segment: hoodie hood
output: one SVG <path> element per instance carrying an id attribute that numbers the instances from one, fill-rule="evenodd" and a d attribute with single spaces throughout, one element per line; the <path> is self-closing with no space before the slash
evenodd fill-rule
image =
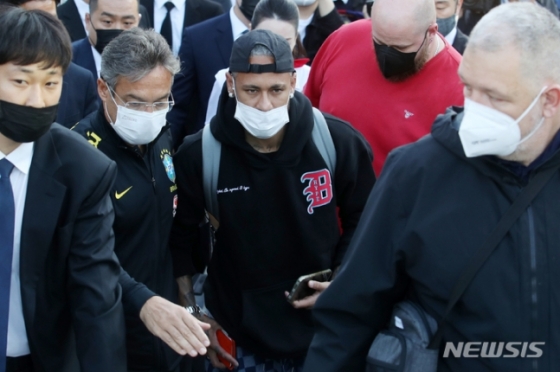
<path id="1" fill-rule="evenodd" d="M 560 161 L 560 131 L 555 137 L 549 145 L 537 159 L 528 167 L 526 167 L 519 163 L 501 159 L 495 156 L 489 155 L 471 158 L 466 157 L 458 132 L 464 115 L 464 108 L 455 106 L 447 109 L 445 114 L 439 115 L 433 125 L 431 133 L 433 137 L 438 143 L 463 161 L 467 162 L 485 175 L 500 182 L 505 181 L 512 183 L 526 184 L 531 177 L 534 170 L 553 165 Z"/>
<path id="2" fill-rule="evenodd" d="M 290 99 L 288 109 L 290 121 L 285 126 L 286 130 L 282 143 L 278 151 L 274 153 L 260 153 L 251 147 L 245 139 L 245 130 L 239 121 L 234 118 L 237 102 L 235 97 L 229 97 L 225 83 L 220 96 L 216 114 L 209 124 L 214 137 L 225 146 L 231 146 L 243 152 L 252 166 L 265 167 L 273 163 L 280 164 L 284 166 L 293 166 L 298 162 L 303 149 L 310 140 L 314 123 L 312 107 L 309 100 L 299 92 L 294 92 L 294 97 Z"/>

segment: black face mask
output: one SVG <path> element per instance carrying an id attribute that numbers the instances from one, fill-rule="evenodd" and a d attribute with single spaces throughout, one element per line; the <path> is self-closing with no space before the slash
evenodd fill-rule
<path id="1" fill-rule="evenodd" d="M 403 78 L 413 75 L 416 71 L 415 59 L 419 51 L 422 47 L 426 39 L 427 33 L 422 43 L 417 52 L 404 53 L 386 45 L 381 45 L 374 41 L 374 48 L 379 66 L 382 73 L 387 80 L 401 76 Z M 403 79 L 395 79 L 399 81 Z"/>
<path id="2" fill-rule="evenodd" d="M 24 106 L 15 104 L 0 100 L 0 133 L 13 141 L 19 143 L 32 142 L 38 139 L 49 130 L 50 126 L 55 120 L 57 114 L 58 104 L 53 106 L 42 108 L 36 108 L 29 106 Z"/>
<path id="3" fill-rule="evenodd" d="M 239 8 L 245 17 L 250 21 L 252 20 L 253 14 L 257 4 L 258 4 L 259 0 L 242 0 L 240 5 Z"/>
<path id="4" fill-rule="evenodd" d="M 92 23 L 92 28 L 95 30 L 97 37 L 96 45 L 94 46 L 97 51 L 102 54 L 105 48 L 109 43 L 123 32 L 123 30 L 117 29 L 107 29 L 109 30 L 101 29 L 95 29 Z"/>

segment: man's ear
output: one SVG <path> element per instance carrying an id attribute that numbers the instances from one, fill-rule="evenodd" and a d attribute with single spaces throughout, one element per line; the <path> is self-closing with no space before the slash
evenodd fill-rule
<path id="1" fill-rule="evenodd" d="M 550 118 L 558 115 L 560 111 L 560 85 L 556 84 L 552 84 L 544 94 L 545 99 L 545 103 L 543 109 L 543 116 L 546 118 Z"/>
<path id="2" fill-rule="evenodd" d="M 103 103 L 106 103 L 110 98 L 109 94 L 110 94 L 108 87 L 106 83 L 103 79 L 99 78 L 98 77 L 97 84 L 98 94 Z"/>
<path id="3" fill-rule="evenodd" d="M 87 26 L 87 24 L 91 25 L 91 18 L 89 13 L 86 13 L 85 16 L 85 22 Z"/>
<path id="4" fill-rule="evenodd" d="M 231 98 L 233 93 L 234 96 L 235 94 L 235 93 L 233 85 L 233 77 L 229 71 L 227 72 L 226 73 L 226 79 L 227 89 L 230 96 Z"/>
<path id="5" fill-rule="evenodd" d="M 295 93 L 296 88 L 297 78 L 297 73 L 295 70 L 291 75 L 291 80 L 290 82 L 292 95 L 294 91 Z"/>
<path id="6" fill-rule="evenodd" d="M 433 37 L 434 36 L 436 36 L 438 31 L 438 26 L 437 22 L 434 22 L 428 29 L 428 34 Z"/>

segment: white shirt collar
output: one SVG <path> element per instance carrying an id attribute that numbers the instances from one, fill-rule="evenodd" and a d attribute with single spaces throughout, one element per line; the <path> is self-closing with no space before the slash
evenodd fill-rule
<path id="1" fill-rule="evenodd" d="M 31 164 L 33 155 L 34 146 L 34 142 L 29 143 L 22 143 L 14 150 L 6 156 L 0 150 L 0 160 L 5 158 L 9 161 L 21 172 L 28 175 Z"/>
<path id="2" fill-rule="evenodd" d="M 229 13 L 232 26 L 232 32 L 234 40 L 234 41 L 242 35 L 244 31 L 248 30 L 248 29 L 245 25 L 237 16 L 234 12 L 234 7 L 231 7 Z"/>
<path id="3" fill-rule="evenodd" d="M 454 42 L 455 38 L 457 34 L 457 27 L 452 28 L 454 29 L 446 35 L 445 34 L 445 38 L 450 45 L 452 45 Z"/>
<path id="4" fill-rule="evenodd" d="M 176 9 L 182 14 L 184 13 L 185 5 L 185 0 L 155 0 L 154 3 L 154 9 L 163 8 L 164 8 L 165 4 L 165 3 L 169 2 L 173 3 Z"/>
<path id="5" fill-rule="evenodd" d="M 97 78 L 101 77 L 100 76 L 101 64 L 101 54 L 97 51 L 93 45 L 91 45 L 92 52 L 96 68 L 97 72 Z"/>

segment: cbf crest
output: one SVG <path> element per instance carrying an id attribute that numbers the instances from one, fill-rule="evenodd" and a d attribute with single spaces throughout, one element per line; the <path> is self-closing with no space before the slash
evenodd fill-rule
<path id="1" fill-rule="evenodd" d="M 172 183 L 175 183 L 176 178 L 176 174 L 174 168 L 172 157 L 169 151 L 170 150 L 165 149 L 161 151 L 160 156 L 162 160 L 166 173 L 168 177 Z"/>

